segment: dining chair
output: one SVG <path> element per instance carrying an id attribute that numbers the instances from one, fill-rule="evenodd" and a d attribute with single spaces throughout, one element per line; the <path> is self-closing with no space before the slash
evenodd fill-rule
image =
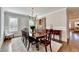
<path id="1" fill-rule="evenodd" d="M 28 46 L 27 51 L 29 51 L 30 45 L 36 45 L 37 50 L 39 50 L 38 42 L 40 41 L 31 36 L 28 36 L 28 40 L 29 42 Z"/>
<path id="2" fill-rule="evenodd" d="M 62 37 L 62 31 L 60 30 L 53 30 L 51 34 L 52 37 L 53 34 L 53 38 L 51 37 L 54 42 L 55 41 L 60 42 L 61 44 L 62 40 L 61 41 Z M 58 38 L 55 37 L 58 36 Z"/>
<path id="3" fill-rule="evenodd" d="M 23 40 L 25 47 L 27 46 L 27 41 L 28 43 L 27 52 L 29 49 L 31 44 L 32 45 L 36 45 L 37 50 L 38 48 L 38 44 L 39 40 L 36 40 L 33 36 L 29 36 L 29 32 L 22 30 L 22 34 Z"/>
<path id="4" fill-rule="evenodd" d="M 47 48 L 49 45 L 51 53 L 52 51 L 51 42 L 50 31 L 48 30 L 46 30 L 47 35 L 40 37 L 41 39 L 42 40 L 40 40 L 43 45 L 44 45 L 45 49 L 46 53 L 48 49 Z M 43 38 L 44 39 L 42 39 L 42 38 Z"/>
<path id="5" fill-rule="evenodd" d="M 50 38 L 51 40 L 52 36 L 53 29 L 46 29 L 47 37 L 48 38 Z"/>
<path id="6" fill-rule="evenodd" d="M 28 33 L 22 30 L 21 33 L 22 31 L 22 40 L 25 46 L 26 47 L 27 47 L 27 43 L 28 37 Z"/>

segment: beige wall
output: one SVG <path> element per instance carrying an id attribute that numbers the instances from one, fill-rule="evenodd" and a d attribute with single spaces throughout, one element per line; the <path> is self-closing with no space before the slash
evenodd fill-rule
<path id="1" fill-rule="evenodd" d="M 62 30 L 62 39 L 63 41 L 67 41 L 67 21 L 66 12 L 66 8 L 59 10 L 56 12 L 55 12 L 52 14 L 46 16 L 46 28 L 54 27 L 53 28 L 53 29 Z"/>

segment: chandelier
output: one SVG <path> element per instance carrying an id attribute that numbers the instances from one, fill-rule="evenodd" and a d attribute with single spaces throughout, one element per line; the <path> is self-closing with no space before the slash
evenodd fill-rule
<path id="1" fill-rule="evenodd" d="M 37 15 L 34 14 L 34 8 L 32 8 L 32 13 L 31 16 L 33 21 L 35 19 L 36 21 Z"/>

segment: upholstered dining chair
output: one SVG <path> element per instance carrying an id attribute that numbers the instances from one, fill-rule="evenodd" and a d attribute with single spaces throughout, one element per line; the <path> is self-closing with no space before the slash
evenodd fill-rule
<path id="1" fill-rule="evenodd" d="M 41 40 L 40 41 L 42 45 L 43 43 L 46 53 L 48 51 L 47 47 L 49 46 L 51 53 L 52 51 L 51 42 L 50 31 L 48 30 L 46 30 L 46 35 L 39 37 Z"/>
<path id="2" fill-rule="evenodd" d="M 37 44 L 39 41 L 38 39 L 37 41 L 34 37 L 30 36 L 29 37 L 29 33 L 25 31 L 22 31 L 23 43 L 25 40 L 25 44 L 27 47 L 27 41 L 28 43 L 27 51 L 29 51 L 30 45 L 36 45 L 36 49 L 37 47 L 38 49 Z"/>
<path id="3" fill-rule="evenodd" d="M 26 47 L 27 47 L 27 43 L 28 37 L 28 33 L 22 30 L 21 33 L 22 31 L 22 40 L 25 46 Z"/>
<path id="4" fill-rule="evenodd" d="M 36 45 L 37 50 L 39 50 L 39 47 L 38 42 L 40 41 L 31 36 L 29 36 L 28 39 L 29 42 L 27 50 L 28 51 L 30 47 L 30 45 Z"/>
<path id="5" fill-rule="evenodd" d="M 53 33 L 53 40 L 58 42 L 62 43 L 62 31 L 60 30 L 53 30 L 52 35 Z M 58 35 L 58 39 L 57 37 Z"/>

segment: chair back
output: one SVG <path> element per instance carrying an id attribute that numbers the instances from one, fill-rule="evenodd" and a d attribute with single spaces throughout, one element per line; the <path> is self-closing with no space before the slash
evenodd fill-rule
<path id="1" fill-rule="evenodd" d="M 22 30 L 22 37 L 28 38 L 29 35 L 27 34 L 30 34 Z"/>
<path id="2" fill-rule="evenodd" d="M 46 29 L 47 36 L 50 40 L 51 39 L 53 31 L 53 29 Z"/>

